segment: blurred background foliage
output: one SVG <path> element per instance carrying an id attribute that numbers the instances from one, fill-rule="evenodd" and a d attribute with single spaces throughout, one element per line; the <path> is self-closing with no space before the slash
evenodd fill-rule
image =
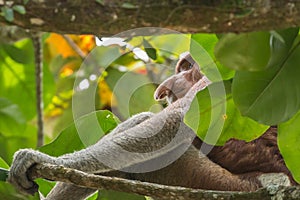
<path id="1" fill-rule="evenodd" d="M 299 163 L 300 150 L 297 144 L 300 139 L 299 133 L 300 79 L 300 56 L 298 28 L 279 31 L 224 35 L 208 34 L 172 35 L 126 38 L 96 38 L 91 35 L 61 35 L 53 33 L 43 34 L 43 73 L 44 77 L 43 88 L 45 143 L 39 150 L 55 156 L 81 149 L 95 142 L 111 130 L 120 122 L 137 113 L 145 111 L 159 112 L 167 105 L 163 102 L 154 102 L 153 94 L 157 85 L 174 73 L 174 68 L 181 52 L 190 51 L 193 57 L 200 65 L 202 70 L 214 83 L 207 89 L 199 93 L 185 119 L 186 123 L 206 142 L 221 145 L 231 138 L 235 138 L 250 141 L 260 136 L 271 125 L 279 125 L 279 147 L 296 180 L 300 181 Z M 11 163 L 14 152 L 22 148 L 36 148 L 37 137 L 34 58 L 32 41 L 28 38 L 14 42 L 0 43 L 0 167 L 8 168 Z M 89 199 L 146 199 L 144 197 L 109 191 L 104 191 L 94 195 Z M 0 196 L 4 199 L 37 199 L 38 197 L 27 197 L 17 193 L 8 183 L 0 182 Z M 38 179 L 41 193 L 45 196 L 53 186 L 53 183 Z M 95 119 L 100 124 L 100 128 L 90 124 Z M 85 130 L 83 135 L 81 130 Z"/>

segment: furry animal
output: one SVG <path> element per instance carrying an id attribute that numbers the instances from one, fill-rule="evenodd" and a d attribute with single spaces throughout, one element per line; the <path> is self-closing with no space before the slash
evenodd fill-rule
<path id="1" fill-rule="evenodd" d="M 242 140 L 231 139 L 223 146 L 213 146 L 205 143 L 200 139 L 197 136 L 193 142 L 195 148 L 200 149 L 201 145 L 207 146 L 211 150 L 207 155 L 208 158 L 222 167 L 235 174 L 245 175 L 249 177 L 264 173 L 283 173 L 287 175 L 293 185 L 297 185 L 291 173 L 286 166 L 277 144 L 277 126 L 272 126 L 262 136 L 250 142 L 240 141 Z M 169 104 L 184 96 L 188 90 L 204 76 L 200 71 L 200 67 L 193 59 L 189 53 L 186 53 L 178 62 L 175 69 L 175 75 L 171 76 L 161 84 L 159 86 L 155 92 L 154 96 L 157 101 L 166 98 Z"/>
<path id="2" fill-rule="evenodd" d="M 225 163 L 217 164 L 218 158 L 214 162 L 196 148 L 197 145 L 191 145 L 195 137 L 195 133 L 182 122 L 183 118 L 189 107 L 196 93 L 206 87 L 210 82 L 205 76 L 197 74 L 194 70 L 199 70 L 196 63 L 191 61 L 188 64 L 185 59 L 179 61 L 178 66 L 184 66 L 184 70 L 178 67 L 176 78 L 172 80 L 177 81 L 186 79 L 191 86 L 191 89 L 185 89 L 184 92 L 179 92 L 180 96 L 172 90 L 164 93 L 157 92 L 156 95 L 160 98 L 164 96 L 170 98 L 170 105 L 162 111 L 156 114 L 146 112 L 134 116 L 117 126 L 112 132 L 101 139 L 94 145 L 80 151 L 58 157 L 53 157 L 31 149 L 24 149 L 16 152 L 10 170 L 8 181 L 22 192 L 32 194 L 38 190 L 36 183 L 27 176 L 28 170 L 34 165 L 40 163 L 49 163 L 77 169 L 83 171 L 96 174 L 100 174 L 157 183 L 161 184 L 197 188 L 217 190 L 246 191 L 253 191 L 264 185 L 260 178 L 260 174 L 245 177 L 244 173 L 236 174 L 225 168 Z M 79 187 L 75 185 L 59 182 L 51 191 L 46 198 L 47 200 L 74 199 L 84 199 L 96 190 Z"/>

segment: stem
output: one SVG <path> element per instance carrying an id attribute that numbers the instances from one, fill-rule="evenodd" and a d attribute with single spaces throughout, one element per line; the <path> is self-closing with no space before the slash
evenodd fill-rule
<path id="1" fill-rule="evenodd" d="M 37 147 L 39 147 L 43 145 L 44 141 L 44 132 L 43 111 L 44 107 L 43 100 L 43 50 L 41 33 L 39 32 L 33 32 L 32 35 L 32 39 L 34 47 L 35 59 L 35 67 L 36 87 L 36 99 L 37 119 L 37 125 L 38 129 L 37 136 Z"/>

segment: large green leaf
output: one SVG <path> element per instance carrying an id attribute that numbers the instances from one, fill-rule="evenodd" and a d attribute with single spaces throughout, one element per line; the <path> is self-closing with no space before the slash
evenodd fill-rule
<path id="1" fill-rule="evenodd" d="M 28 120 L 32 119 L 36 114 L 36 108 L 35 101 L 36 103 L 35 92 L 35 77 L 34 56 L 32 42 L 27 39 L 26 40 L 22 40 L 14 44 L 14 46 L 23 52 L 27 52 L 27 56 L 32 58 L 28 60 L 28 63 L 24 64 L 17 62 L 11 57 L 2 49 L 0 49 L 0 96 L 8 98 L 13 103 L 18 105 L 23 114 L 26 118 Z M 53 96 L 54 90 L 54 81 L 52 76 L 47 68 L 44 68 L 44 103 L 47 104 Z M 16 56 L 12 50 L 9 54 Z"/>
<path id="2" fill-rule="evenodd" d="M 300 183 L 300 170 L 299 172 L 300 163 L 299 159 L 300 157 L 300 148 L 299 144 L 300 142 L 300 112 L 298 112 L 295 116 L 288 121 L 279 125 L 278 128 L 278 145 L 281 153 L 287 166 L 293 175 L 296 181 Z"/>
<path id="3" fill-rule="evenodd" d="M 223 80 L 227 80 L 233 78 L 234 74 L 234 70 L 232 70 L 223 66 L 218 60 L 216 60 L 214 53 L 214 48 L 218 40 L 217 36 L 214 34 L 193 34 L 191 37 L 190 48 L 190 52 L 191 54 L 200 66 L 201 70 L 207 76 L 212 80 L 216 79 L 219 81 L 221 81 L 216 78 L 215 72 L 216 74 L 216 66 L 218 71 L 220 73 Z M 207 54 L 201 52 L 205 50 Z"/>
<path id="4" fill-rule="evenodd" d="M 253 72 L 237 71 L 233 81 L 233 96 L 235 103 L 238 107 L 243 115 L 247 116 L 261 123 L 270 125 L 277 124 L 288 120 L 300 109 L 300 67 L 299 69 L 300 62 L 300 48 L 299 43 L 294 46 L 292 50 L 285 50 L 286 53 L 284 57 L 278 64 L 274 64 L 265 70 L 257 72 Z M 280 56 L 282 59 L 282 51 L 278 50 L 273 52 L 272 56 Z"/>
<path id="5" fill-rule="evenodd" d="M 59 156 L 67 153 L 71 153 L 75 150 L 79 150 L 84 148 L 89 145 L 96 143 L 102 136 L 117 126 L 117 122 L 118 120 L 114 117 L 112 113 L 108 111 L 101 110 L 94 112 L 82 117 L 77 120 L 67 128 L 61 132 L 57 138 L 51 143 L 43 146 L 39 149 L 43 152 L 53 156 Z"/>
<path id="6" fill-rule="evenodd" d="M 226 89 L 227 94 L 225 94 L 226 96 L 221 95 L 222 91 L 221 83 L 215 83 L 211 85 L 206 89 L 198 93 L 196 97 L 192 103 L 191 107 L 189 111 L 185 117 L 185 122 L 196 132 L 199 137 L 207 143 L 215 145 L 223 145 L 228 139 L 234 138 L 243 140 L 250 141 L 258 137 L 262 134 L 267 130 L 268 126 L 262 125 L 246 117 L 241 116 L 239 110 L 235 107 L 230 91 L 230 86 L 231 86 L 229 82 L 224 82 Z"/>
<path id="7" fill-rule="evenodd" d="M 28 124 L 27 124 L 26 128 L 24 131 L 20 132 L 6 132 L 5 134 L 0 132 L 0 155 L 6 162 L 10 164 L 11 163 L 14 152 L 22 148 L 35 148 L 36 144 L 36 139 L 37 139 L 36 135 L 37 131 L 35 126 Z"/>
<path id="8" fill-rule="evenodd" d="M 269 61 L 271 51 L 269 43 L 270 38 L 270 34 L 267 32 L 255 32 L 249 33 L 237 34 L 231 33 L 223 35 L 215 47 L 215 56 L 223 65 L 232 69 L 238 70 L 257 71 L 265 69 Z"/>
<path id="9" fill-rule="evenodd" d="M 1 48 L 15 61 L 19 63 L 26 64 L 27 64 L 34 61 L 34 57 L 30 54 L 31 53 L 25 50 L 27 49 L 17 47 L 16 45 L 10 44 L 1 44 L 0 47 Z"/>
<path id="10" fill-rule="evenodd" d="M 153 97 L 154 92 L 155 88 L 151 81 L 146 76 L 129 71 L 125 73 L 115 69 L 110 68 L 106 71 L 108 71 L 108 76 L 106 77 L 106 81 L 110 87 L 113 91 L 117 99 L 118 105 L 118 110 L 122 115 L 125 119 L 131 116 L 131 115 L 146 111 L 148 111 L 152 106 L 156 104 L 156 102 Z"/>
<path id="11" fill-rule="evenodd" d="M 271 57 L 270 59 L 267 67 L 273 67 L 283 62 L 283 61 L 286 57 L 289 51 L 290 51 L 295 39 L 298 34 L 299 30 L 299 28 L 290 28 L 288 29 L 276 31 L 271 31 L 270 46 L 271 44 Z"/>
<path id="12" fill-rule="evenodd" d="M 19 108 L 18 105 L 11 103 L 8 99 L 2 98 L 0 98 L 0 132 L 7 135 L 11 133 L 15 133 L 22 132 L 24 131 L 26 124 L 26 120 Z"/>

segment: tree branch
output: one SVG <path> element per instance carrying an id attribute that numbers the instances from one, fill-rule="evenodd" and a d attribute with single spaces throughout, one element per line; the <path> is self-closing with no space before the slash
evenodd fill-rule
<path id="1" fill-rule="evenodd" d="M 245 199 L 254 200 L 261 199 L 261 200 L 273 198 L 274 199 L 300 199 L 300 187 L 285 187 L 269 186 L 268 188 L 264 188 L 254 192 L 243 192 L 221 191 L 204 190 L 162 185 L 151 183 L 129 180 L 120 178 L 103 176 L 90 174 L 80 171 L 59 166 L 47 164 L 38 164 L 32 168 L 29 175 L 32 179 L 39 178 L 43 178 L 56 181 L 71 183 L 84 187 L 96 189 L 107 189 L 148 196 L 164 200 L 173 200 L 177 199 L 194 200 L 203 199 L 226 200 L 231 199 L 240 200 Z"/>
<path id="2" fill-rule="evenodd" d="M 198 0 L 194 1 L 190 0 L 185 1 L 169 0 L 153 1 L 149 0 L 141 1 L 131 0 L 121 1 L 117 0 L 103 1 L 96 2 L 96 0 L 53 0 L 49 1 L 31 0 L 25 5 L 26 13 L 25 15 L 14 12 L 14 20 L 8 23 L 4 18 L 0 16 L 0 23 L 10 25 L 16 25 L 23 28 L 49 32 L 68 33 L 82 34 L 86 33 L 104 36 L 116 34 L 129 29 L 144 27 L 162 27 L 186 33 L 205 32 L 209 33 L 234 32 L 245 32 L 263 30 L 281 29 L 291 27 L 300 26 L 300 2 L 296 0 L 278 0 L 274 1 L 266 0 L 255 0 L 233 1 L 220 0 L 208 1 Z M 18 5 L 23 4 L 23 0 L 12 0 L 14 5 Z M 4 0 L 0 1 L 0 7 L 4 5 Z M 152 34 L 148 32 L 138 34 Z"/>

